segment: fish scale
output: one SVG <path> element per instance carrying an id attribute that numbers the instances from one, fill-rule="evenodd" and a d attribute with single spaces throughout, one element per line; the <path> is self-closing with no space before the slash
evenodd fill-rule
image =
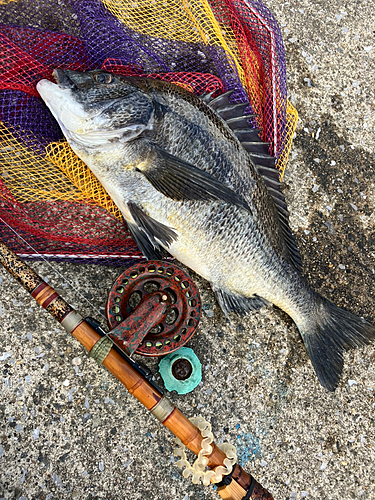
<path id="1" fill-rule="evenodd" d="M 195 165 L 203 169 L 238 192 L 246 199 L 254 212 L 260 210 L 263 216 L 258 218 L 258 223 L 261 227 L 261 233 L 269 231 L 269 237 L 273 239 L 274 245 L 282 252 L 283 243 L 275 215 L 275 210 L 268 198 L 267 190 L 248 174 L 250 173 L 261 182 L 246 152 L 242 150 L 236 138 L 232 136 L 232 142 L 227 141 L 205 116 L 197 110 L 197 108 L 191 105 L 186 109 L 182 110 L 180 101 L 176 106 L 176 100 L 172 98 L 170 104 L 167 95 L 166 99 L 173 109 L 171 113 L 167 112 L 165 118 L 154 139 L 156 143 L 162 146 L 167 144 L 170 151 L 184 160 L 188 160 Z M 214 142 L 209 134 L 209 124 L 215 134 Z M 195 149 L 190 146 L 192 139 L 195 139 Z M 258 197 L 253 196 L 257 186 L 259 193 Z M 207 147 L 212 141 L 214 146 L 207 151 Z M 242 166 L 242 176 L 238 172 Z M 181 109 L 179 113 L 173 108 Z M 175 131 L 181 128 L 181 133 Z M 267 217 L 267 211 L 272 213 Z M 267 224 L 262 224 L 264 218 Z M 193 206 L 191 211 L 196 212 Z"/>
<path id="2" fill-rule="evenodd" d="M 202 99 L 175 85 L 154 80 L 116 76 L 100 71 L 83 73 L 59 69 L 55 71 L 57 85 L 44 79 L 38 83 L 37 89 L 61 127 L 71 147 L 95 174 L 121 211 L 135 240 L 147 258 L 161 258 L 164 249 L 209 281 L 225 314 L 246 314 L 271 302 L 289 314 L 297 325 L 319 380 L 331 392 L 338 386 L 344 363 L 343 350 L 368 343 L 375 338 L 375 328 L 352 314 L 339 308 L 315 292 L 304 280 L 300 272 L 301 260 L 288 220 L 289 216 L 272 157 L 266 154 L 257 130 L 246 126 L 245 105 L 230 104 L 231 91 L 213 99 L 206 95 Z"/>

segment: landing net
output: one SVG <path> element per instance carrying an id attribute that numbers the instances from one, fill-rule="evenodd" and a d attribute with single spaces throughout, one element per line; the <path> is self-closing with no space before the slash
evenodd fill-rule
<path id="1" fill-rule="evenodd" d="M 36 83 L 43 78 L 52 79 L 52 69 L 90 70 L 100 68 L 121 74 L 146 76 L 177 83 L 198 95 L 208 92 L 221 93 L 235 88 L 232 102 L 250 102 L 253 113 L 257 115 L 252 125 L 261 130 L 261 138 L 270 144 L 270 153 L 277 157 L 277 168 L 283 175 L 297 120 L 297 113 L 287 99 L 284 49 L 279 28 L 272 13 L 258 0 L 0 0 L 0 218 L 0 231 L 2 239 L 22 257 L 35 257 L 35 252 L 12 231 L 11 227 L 40 254 L 49 259 L 121 264 L 126 260 L 140 258 L 141 254 L 132 240 L 117 208 L 91 172 L 73 152 L 64 138 L 56 122 L 36 91 Z"/>

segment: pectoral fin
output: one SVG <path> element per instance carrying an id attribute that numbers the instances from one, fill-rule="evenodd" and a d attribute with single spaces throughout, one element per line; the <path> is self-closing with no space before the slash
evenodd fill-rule
<path id="1" fill-rule="evenodd" d="M 128 226 L 131 233 L 138 246 L 146 258 L 150 260 L 165 258 L 165 253 L 163 247 L 168 247 L 173 241 L 177 240 L 177 233 L 171 228 L 157 221 L 148 215 L 134 203 L 130 201 L 126 203 L 126 204 L 133 221 L 127 220 Z"/>
<path id="2" fill-rule="evenodd" d="M 148 162 L 140 165 L 137 170 L 143 173 L 153 187 L 163 194 L 163 195 L 176 201 L 191 200 L 221 200 L 241 207 L 249 211 L 251 211 L 244 200 L 232 190 L 219 181 L 214 177 L 194 166 L 158 148 L 152 162 Z"/>

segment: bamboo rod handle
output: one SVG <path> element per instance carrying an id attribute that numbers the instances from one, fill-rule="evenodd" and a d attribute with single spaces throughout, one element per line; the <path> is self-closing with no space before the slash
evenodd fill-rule
<path id="1" fill-rule="evenodd" d="M 245 491 L 236 481 L 232 481 L 229 485 L 218 488 L 217 491 L 220 496 L 223 500 L 241 500 L 245 497 L 246 493 L 246 489 Z"/>
<path id="2" fill-rule="evenodd" d="M 197 456 L 202 447 L 202 437 L 198 428 L 194 425 L 138 372 L 117 349 L 111 347 L 106 355 L 103 364 L 126 388 L 137 399 L 167 428 L 186 446 Z M 67 302 L 63 300 L 53 288 L 48 285 L 24 262 L 13 253 L 4 243 L 0 241 L 0 262 L 22 285 L 34 298 L 38 303 L 57 319 L 62 326 L 70 333 L 90 352 L 93 348 L 103 337 L 87 323 L 83 319 Z M 271 495 L 236 463 L 232 476 L 234 480 L 228 485 L 219 487 L 217 491 L 222 498 L 228 500 L 243 500 L 249 488 L 254 488 L 250 498 L 254 500 L 273 500 Z M 208 467 L 213 468 L 222 465 L 226 455 L 212 442 L 213 451 L 209 457 Z"/>

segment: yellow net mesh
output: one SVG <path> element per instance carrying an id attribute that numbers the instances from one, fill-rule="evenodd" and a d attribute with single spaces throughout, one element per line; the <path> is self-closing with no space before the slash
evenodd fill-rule
<path id="1" fill-rule="evenodd" d="M 0 177 L 8 189 L 13 195 L 15 199 L 21 203 L 44 200 L 84 201 L 90 197 L 91 192 L 85 196 L 84 192 L 76 188 L 64 174 L 60 168 L 54 164 L 46 157 L 40 155 L 36 155 L 34 151 L 17 140 L 12 132 L 0 122 Z M 77 171 L 77 158 L 72 151 L 74 156 L 73 165 Z M 30 134 L 31 139 L 35 140 Z"/>
<path id="2" fill-rule="evenodd" d="M 106 192 L 98 180 L 81 160 L 74 153 L 66 141 L 62 141 L 57 143 L 51 143 L 47 148 L 47 153 L 46 158 L 62 172 L 70 181 L 72 186 L 76 187 L 76 191 L 80 192 L 84 199 L 91 199 L 98 205 L 106 209 L 111 214 L 117 218 L 121 218 L 122 216 L 120 211 Z"/>
<path id="3" fill-rule="evenodd" d="M 286 128 L 285 133 L 286 143 L 284 148 L 281 154 L 278 159 L 277 165 L 279 169 L 281 181 L 284 175 L 286 166 L 292 143 L 296 129 L 298 120 L 298 113 L 296 109 L 292 105 L 288 100 L 287 102 L 287 107 L 286 114 L 287 112 L 286 121 Z"/>

